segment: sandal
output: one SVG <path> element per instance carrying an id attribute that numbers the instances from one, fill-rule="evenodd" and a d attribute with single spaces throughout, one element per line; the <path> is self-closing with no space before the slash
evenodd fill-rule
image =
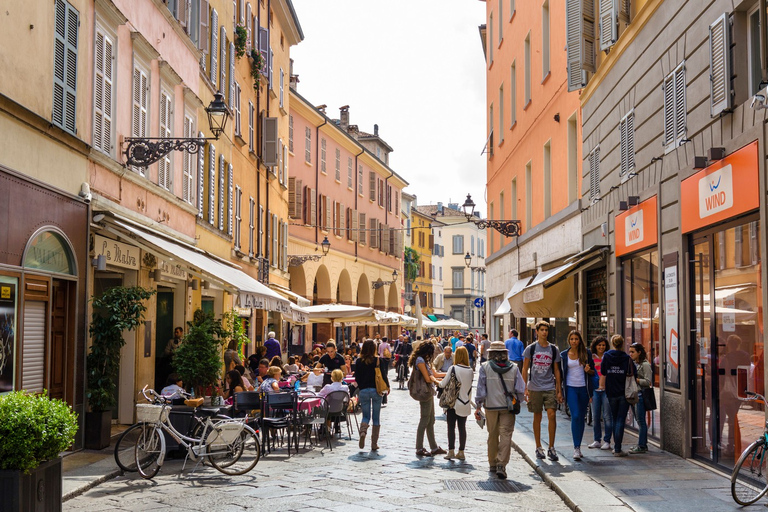
<path id="1" fill-rule="evenodd" d="M 427 457 L 431 456 L 431 452 L 427 451 L 427 450 L 423 448 L 416 451 L 416 455 L 419 457 Z"/>

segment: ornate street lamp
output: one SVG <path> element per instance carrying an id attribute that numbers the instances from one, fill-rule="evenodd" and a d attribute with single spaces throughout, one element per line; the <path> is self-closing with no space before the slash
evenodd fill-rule
<path id="1" fill-rule="evenodd" d="M 394 278 L 390 281 L 377 281 L 372 283 L 372 288 L 375 290 L 387 285 L 391 285 L 397 281 L 398 273 L 397 269 L 394 269 L 392 273 L 392 278 Z"/>
<path id="2" fill-rule="evenodd" d="M 221 92 L 216 92 L 213 100 L 206 109 L 209 125 L 214 138 L 169 138 L 133 137 L 124 139 L 126 144 L 124 153 L 126 157 L 126 165 L 144 167 L 151 165 L 175 150 L 184 151 L 191 154 L 196 154 L 203 149 L 206 141 L 211 140 L 218 140 L 224 131 L 230 113 Z"/>
<path id="3" fill-rule="evenodd" d="M 466 267 L 471 269 L 473 271 L 485 272 L 486 271 L 486 267 L 482 266 L 471 266 L 472 258 L 468 251 L 464 258 L 465 263 Z"/>
<path id="4" fill-rule="evenodd" d="M 521 227 L 521 220 L 503 220 L 481 219 L 474 218 L 474 210 L 476 205 L 471 198 L 471 194 L 467 194 L 467 198 L 462 206 L 463 210 L 468 222 L 472 222 L 480 229 L 492 228 L 496 230 L 506 237 L 516 237 L 520 235 Z"/>
<path id="5" fill-rule="evenodd" d="M 308 255 L 288 255 L 288 267 L 294 267 L 303 265 L 305 262 L 310 261 L 319 262 L 321 258 L 327 256 L 331 245 L 326 235 L 320 245 L 322 250 L 322 254 Z"/>

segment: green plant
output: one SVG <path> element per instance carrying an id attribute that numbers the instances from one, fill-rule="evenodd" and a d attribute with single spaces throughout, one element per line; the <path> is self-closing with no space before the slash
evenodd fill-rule
<path id="1" fill-rule="evenodd" d="M 0 470 L 18 470 L 28 472 L 43 462 L 58 457 L 59 453 L 67 449 L 73 442 L 78 429 L 77 414 L 73 412 L 70 406 L 61 400 L 49 398 L 44 390 L 42 394 L 31 394 L 21 391 L 15 391 L 0 397 Z"/>
<path id="2" fill-rule="evenodd" d="M 188 322 L 188 332 L 184 337 L 180 346 L 176 349 L 173 362 L 174 369 L 184 381 L 185 385 L 195 390 L 201 397 L 207 387 L 216 385 L 219 379 L 223 365 L 222 352 L 225 342 L 232 335 L 223 325 L 221 320 L 214 318 L 213 314 L 197 309 L 194 314 L 192 321 Z"/>
<path id="3" fill-rule="evenodd" d="M 128 287 L 119 286 L 108 289 L 101 297 L 92 297 L 93 312 L 89 332 L 92 338 L 92 344 L 86 362 L 87 384 L 88 390 L 86 395 L 92 411 L 107 411 L 116 404 L 116 382 L 119 375 L 120 351 L 124 344 L 123 331 L 132 330 L 139 326 L 147 308 L 143 302 L 151 297 L 156 291 L 139 287 Z"/>
<path id="4" fill-rule="evenodd" d="M 410 247 L 404 247 L 404 273 L 405 275 L 404 280 L 414 282 L 418 276 L 419 268 L 419 262 L 420 258 L 419 253 Z"/>
<path id="5" fill-rule="evenodd" d="M 246 331 L 242 318 L 235 309 L 223 314 L 223 326 L 230 334 L 230 338 L 228 348 L 236 350 L 238 354 L 243 355 L 244 346 L 251 341 L 248 337 Z"/>
<path id="6" fill-rule="evenodd" d="M 253 87 L 255 91 L 259 92 L 261 85 L 261 78 L 266 64 L 260 53 L 257 50 L 253 49 L 251 51 L 251 57 L 253 61 L 251 69 L 251 75 L 254 81 Z"/>
<path id="7" fill-rule="evenodd" d="M 239 59 L 245 55 L 246 51 L 247 36 L 247 32 L 246 28 L 238 24 L 235 29 L 235 42 L 234 40 L 236 57 Z"/>

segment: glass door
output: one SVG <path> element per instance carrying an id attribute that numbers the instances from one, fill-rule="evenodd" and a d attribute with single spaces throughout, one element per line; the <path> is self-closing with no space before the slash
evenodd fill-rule
<path id="1" fill-rule="evenodd" d="M 712 423 L 715 419 L 711 389 L 712 385 L 711 328 L 709 301 L 711 277 L 710 256 L 710 236 L 694 240 L 691 254 L 692 316 L 692 341 L 690 362 L 694 393 L 693 406 L 692 445 L 694 454 L 715 462 L 715 453 L 713 449 L 717 442 L 716 435 L 712 428 Z"/>

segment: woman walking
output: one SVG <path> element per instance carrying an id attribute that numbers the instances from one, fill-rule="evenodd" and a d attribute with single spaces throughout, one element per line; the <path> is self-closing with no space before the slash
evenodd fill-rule
<path id="1" fill-rule="evenodd" d="M 629 404 L 625 397 L 625 390 L 626 376 L 636 376 L 635 367 L 630 358 L 623 350 L 625 340 L 619 335 L 613 335 L 610 341 L 612 349 L 604 354 L 601 365 L 601 374 L 599 388 L 604 390 L 608 399 L 613 427 L 614 448 L 613 455 L 619 457 L 627 456 L 628 452 L 622 450 L 621 445 L 623 438 L 625 423 L 629 408 Z"/>
<path id="2" fill-rule="evenodd" d="M 417 430 L 416 447 L 416 455 L 420 457 L 427 456 L 432 456 L 448 453 L 438 446 L 435 440 L 434 431 L 435 416 L 434 407 L 434 397 L 430 395 L 427 399 L 420 401 L 420 419 Z M 428 341 L 421 343 L 412 353 L 408 364 L 417 375 L 412 375 L 412 379 L 423 379 L 431 389 L 433 384 L 437 382 L 431 364 L 435 350 L 435 345 Z M 423 444 L 425 432 L 427 436 L 431 451 L 426 450 Z"/>
<path id="3" fill-rule="evenodd" d="M 445 459 L 450 460 L 454 459 L 465 460 L 464 450 L 466 443 L 466 419 L 472 413 L 470 404 L 474 372 L 469 365 L 469 356 L 466 347 L 459 347 L 454 356 L 454 364 L 448 371 L 445 377 L 440 381 L 439 386 L 444 389 L 451 380 L 451 375 L 455 374 L 461 387 L 453 407 L 448 409 L 446 414 L 447 420 L 449 449 Z M 455 432 L 457 424 L 459 433 L 459 451 L 454 455 L 456 437 Z"/>
<path id="4" fill-rule="evenodd" d="M 592 357 L 594 365 L 595 374 L 591 377 L 593 382 L 592 403 L 591 402 L 593 420 L 594 440 L 588 447 L 609 450 L 611 447 L 610 443 L 612 435 L 612 423 L 611 414 L 607 398 L 604 389 L 600 389 L 599 382 L 601 365 L 604 353 L 608 350 L 608 341 L 606 337 L 602 336 L 597 336 L 593 341 L 591 347 Z M 603 426 L 605 431 L 603 436 Z"/>
<path id="5" fill-rule="evenodd" d="M 585 420 L 590 397 L 592 393 L 592 375 L 594 375 L 594 365 L 591 352 L 587 349 L 579 331 L 574 330 L 569 333 L 568 340 L 570 348 L 562 351 L 560 364 L 565 395 L 571 418 L 571 428 L 574 446 L 573 460 L 582 460 L 581 444 L 585 427 Z"/>
<path id="6" fill-rule="evenodd" d="M 363 450 L 369 424 L 372 424 L 371 450 L 375 452 L 379 448 L 377 443 L 380 431 L 380 413 L 382 402 L 382 397 L 376 390 L 375 370 L 381 363 L 376 353 L 376 345 L 373 340 L 368 339 L 363 342 L 362 351 L 356 363 L 355 372 L 355 379 L 359 389 L 358 395 L 362 413 L 362 418 L 359 430 L 359 448 Z"/>
<path id="7" fill-rule="evenodd" d="M 639 387 L 638 402 L 633 409 L 634 415 L 637 422 L 639 430 L 638 435 L 638 444 L 630 449 L 628 453 L 635 454 L 642 454 L 648 452 L 647 443 L 647 431 L 646 412 L 643 397 L 643 393 L 653 393 L 652 385 L 653 371 L 651 366 L 647 359 L 645 347 L 639 343 L 633 343 L 629 349 L 629 354 L 635 365 L 637 372 L 636 381 Z"/>

